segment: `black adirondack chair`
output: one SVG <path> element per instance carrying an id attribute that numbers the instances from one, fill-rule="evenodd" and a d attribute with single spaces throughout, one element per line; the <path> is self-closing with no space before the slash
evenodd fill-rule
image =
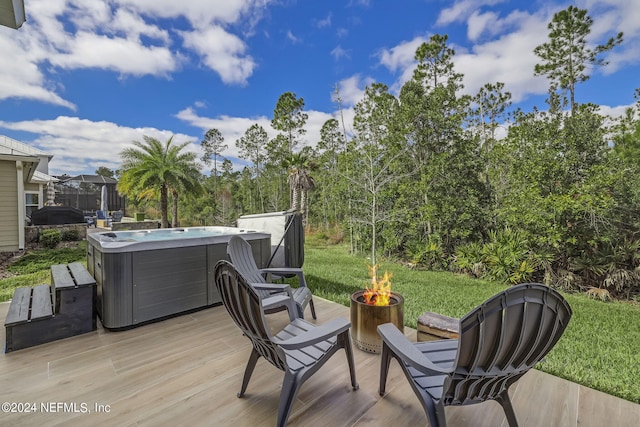
<path id="1" fill-rule="evenodd" d="M 251 342 L 253 346 L 245 371 L 241 388 L 238 397 L 243 397 L 257 361 L 261 357 L 285 373 L 280 398 L 277 420 L 277 426 L 285 426 L 297 394 L 302 384 L 313 374 L 338 350 L 343 348 L 346 354 L 350 375 L 351 385 L 354 390 L 358 389 L 349 329 L 351 324 L 345 318 L 339 318 L 318 327 L 296 316 L 290 311 L 290 323 L 279 332 L 273 336 L 265 319 L 263 301 L 258 295 L 253 286 L 227 261 L 218 261 L 215 270 L 215 282 L 225 307 L 235 323 L 242 332 Z"/>
<path id="2" fill-rule="evenodd" d="M 509 387 L 519 379 L 551 350 L 565 330 L 572 315 L 571 307 L 558 292 L 542 284 L 520 284 L 499 293 L 474 309 L 460 320 L 460 334 L 459 339 L 412 343 L 392 324 L 388 323 L 377 327 L 383 341 L 379 393 L 384 396 L 390 361 L 393 357 L 399 362 L 414 391 L 420 400 L 428 417 L 431 427 L 446 426 L 445 406 L 474 404 L 493 399 L 502 405 L 510 427 L 518 426 L 508 392 Z"/>
<path id="3" fill-rule="evenodd" d="M 281 277 L 297 275 L 300 286 L 291 290 L 300 317 L 304 318 L 304 312 L 307 305 L 309 305 L 313 319 L 316 319 L 316 314 L 311 292 L 307 286 L 302 268 L 285 267 L 269 268 L 259 269 L 255 261 L 250 244 L 239 236 L 232 236 L 227 247 L 227 253 L 232 263 L 235 267 L 245 278 L 249 283 L 269 283 L 270 276 Z M 262 299 L 272 295 L 274 292 L 262 289 L 257 289 L 257 293 Z M 282 310 L 283 306 L 265 306 L 266 313 L 270 313 Z"/>

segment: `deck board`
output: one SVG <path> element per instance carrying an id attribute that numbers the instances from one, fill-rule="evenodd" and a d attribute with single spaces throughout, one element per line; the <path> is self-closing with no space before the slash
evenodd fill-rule
<path id="1" fill-rule="evenodd" d="M 0 425 L 25 426 L 59 425 L 70 426 L 98 425 L 153 426 L 173 425 L 272 426 L 275 422 L 283 374 L 263 360 L 259 361 L 244 398 L 236 398 L 250 349 L 248 340 L 241 335 L 222 307 L 215 307 L 122 332 L 110 332 L 99 326 L 98 331 L 6 354 L 0 354 L 0 401 L 15 402 L 86 404 L 91 413 L 65 411 L 53 413 L 0 413 Z M 392 361 L 385 397 L 378 396 L 379 356 L 363 352 L 353 347 L 359 391 L 351 390 L 344 352 L 340 351 L 301 388 L 289 420 L 291 426 L 323 426 L 428 425 L 426 416 L 396 362 Z M 640 405 L 610 396 L 538 371 L 531 371 L 510 390 L 516 413 L 521 426 L 558 425 L 566 426 L 633 425 L 640 417 Z M 496 402 L 487 402 L 479 405 L 446 409 L 449 426 L 507 426 L 501 407 Z M 319 324 L 339 316 L 349 317 L 349 308 L 315 297 Z M 275 330 L 288 319 L 285 312 L 268 316 Z M 110 406 L 109 413 L 95 413 L 95 404 Z M 0 316 L 6 316 L 9 303 L 0 303 Z M 415 341 L 415 331 L 407 327 L 405 334 Z"/>

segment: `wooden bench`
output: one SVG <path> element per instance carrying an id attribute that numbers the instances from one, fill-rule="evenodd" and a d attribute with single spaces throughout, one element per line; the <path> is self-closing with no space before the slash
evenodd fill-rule
<path id="1" fill-rule="evenodd" d="M 5 322 L 6 332 L 6 340 L 5 351 L 9 352 L 15 349 L 30 347 L 41 343 L 39 330 L 42 321 L 53 317 L 51 293 L 51 289 L 49 285 L 44 284 L 33 287 L 27 287 L 17 288 L 14 292 L 13 298 L 9 308 Z"/>
<path id="2" fill-rule="evenodd" d="M 458 338 L 459 334 L 459 320 L 454 318 L 431 312 L 426 312 L 418 318 L 417 327 L 417 342 L 436 340 L 439 339 L 445 339 Z"/>
<path id="3" fill-rule="evenodd" d="M 96 282 L 81 262 L 76 262 L 66 265 L 51 265 L 51 285 L 53 289 L 53 297 L 54 311 L 57 316 L 63 315 L 68 322 L 67 327 L 69 336 L 75 335 L 96 330 Z"/>
<path id="4" fill-rule="evenodd" d="M 96 313 L 95 309 L 96 291 L 96 282 L 80 262 L 64 265 L 52 265 L 51 270 L 51 285 L 41 285 L 16 289 L 5 320 L 6 335 L 5 352 L 9 352 L 80 334 L 96 330 Z"/>

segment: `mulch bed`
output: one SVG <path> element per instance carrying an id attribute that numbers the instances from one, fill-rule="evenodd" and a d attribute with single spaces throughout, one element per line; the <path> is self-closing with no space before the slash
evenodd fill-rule
<path id="1" fill-rule="evenodd" d="M 7 267 L 13 263 L 21 257 L 26 251 L 18 251 L 16 252 L 0 252 L 0 279 L 4 279 L 6 278 L 15 276 L 17 274 L 7 271 Z"/>

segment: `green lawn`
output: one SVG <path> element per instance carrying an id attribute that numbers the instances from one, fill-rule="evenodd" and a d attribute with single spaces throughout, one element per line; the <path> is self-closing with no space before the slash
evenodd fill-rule
<path id="1" fill-rule="evenodd" d="M 620 302 L 604 302 L 592 299 L 582 294 L 564 294 L 573 309 L 574 315 L 564 335 L 543 363 L 537 366 L 541 370 L 640 404 L 640 305 Z M 405 324 L 415 329 L 417 318 L 425 311 L 432 311 L 455 317 L 460 317 L 492 295 L 504 289 L 504 285 L 471 279 L 456 274 L 412 270 L 398 264 L 381 262 L 380 272 L 387 270 L 393 274 L 392 289 L 405 297 Z M 368 281 L 367 259 L 351 256 L 343 245 L 325 245 L 315 239 L 307 239 L 304 270 L 313 294 L 349 306 L 349 297 L 354 291 L 364 288 Z M 24 256 L 9 269 L 20 275 L 0 281 L 0 302 L 11 298 L 14 288 L 49 282 L 49 265 L 85 260 L 86 243 L 82 242 L 77 249 L 40 250 Z"/>
<path id="2" fill-rule="evenodd" d="M 54 264 L 59 264 L 77 261 L 86 262 L 86 241 L 80 241 L 77 247 L 69 248 L 44 249 L 30 250 L 26 253 L 16 262 L 7 268 L 9 272 L 16 274 L 15 276 L 0 280 L 0 301 L 7 301 L 11 299 L 15 288 L 50 283 L 50 266 Z"/>
<path id="3" fill-rule="evenodd" d="M 640 305 L 621 302 L 603 302 L 584 295 L 563 293 L 573 310 L 573 317 L 563 336 L 544 361 L 537 366 L 540 370 L 640 404 Z M 469 278 L 449 273 L 412 270 L 398 264 L 381 262 L 379 272 L 387 270 L 393 274 L 392 289 L 405 297 L 404 317 L 406 326 L 416 328 L 417 317 L 425 311 L 432 311 L 455 317 L 460 317 L 492 295 L 505 288 L 504 285 Z M 304 269 L 308 283 L 314 294 L 348 306 L 350 294 L 368 284 L 367 259 L 349 255 L 346 247 L 339 245 L 324 245 L 312 239 L 307 239 Z"/>

